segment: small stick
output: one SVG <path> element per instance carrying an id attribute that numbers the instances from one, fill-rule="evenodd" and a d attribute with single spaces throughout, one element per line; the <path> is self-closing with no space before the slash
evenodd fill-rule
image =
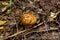
<path id="1" fill-rule="evenodd" d="M 13 37 L 19 34 L 21 34 L 25 32 L 29 31 L 36 28 L 44 23 L 43 21 L 42 23 L 41 23 L 36 26 L 35 26 L 32 28 L 26 30 L 20 31 L 12 35 L 5 38 L 6 39 Z"/>

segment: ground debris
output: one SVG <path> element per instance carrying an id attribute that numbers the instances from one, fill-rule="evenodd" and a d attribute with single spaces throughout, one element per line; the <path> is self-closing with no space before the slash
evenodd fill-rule
<path id="1" fill-rule="evenodd" d="M 0 36 L 2 35 L 2 37 L 0 37 L 0 40 L 3 40 L 6 39 L 6 40 L 8 39 L 8 40 L 60 40 L 59 36 L 60 36 L 60 0 L 11 0 L 10 1 L 9 0 L 7 1 L 7 0 L 2 0 L 0 1 L 0 13 L 1 15 L 0 15 L 0 29 L 3 29 L 3 30 L 0 30 Z M 25 24 L 24 22 L 26 21 L 27 24 L 28 22 L 31 24 L 31 23 L 33 23 L 32 25 L 23 25 L 21 21 L 23 21 L 22 19 L 24 19 L 24 17 L 26 17 L 27 16 L 27 18 L 25 18 L 25 19 L 29 19 L 29 20 L 24 20 L 24 22 L 23 23 Z M 23 14 L 30 13 L 31 16 L 30 17 L 31 17 L 31 19 L 29 19 L 29 16 L 26 15 L 22 17 Z M 34 23 L 34 18 L 33 18 L 33 15 L 35 15 L 36 19 L 35 23 Z M 31 15 L 31 12 L 33 15 Z M 23 18 L 21 19 L 21 17 Z M 29 20 L 31 20 L 30 22 Z M 9 2 L 11 2 L 9 3 Z M 32 20 L 33 19 L 33 21 Z M 29 31 L 27 32 L 27 31 Z M 11 3 L 12 2 L 12 3 Z M 32 21 L 32 22 L 31 22 Z M 2 35 L 3 34 L 3 35 Z M 3 37 L 3 38 L 2 38 Z"/>

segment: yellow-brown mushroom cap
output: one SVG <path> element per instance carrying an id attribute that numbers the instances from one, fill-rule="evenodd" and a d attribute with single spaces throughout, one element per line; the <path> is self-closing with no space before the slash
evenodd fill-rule
<path id="1" fill-rule="evenodd" d="M 35 15 L 31 13 L 24 13 L 21 17 L 21 23 L 24 25 L 32 25 L 36 23 L 37 19 Z"/>

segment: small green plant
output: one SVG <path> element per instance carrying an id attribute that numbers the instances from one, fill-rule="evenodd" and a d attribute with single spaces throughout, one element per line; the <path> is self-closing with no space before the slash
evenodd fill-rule
<path id="1" fill-rule="evenodd" d="M 11 13 L 12 7 L 12 0 L 10 0 L 9 3 L 10 3 L 10 7 L 7 12 L 8 14 Z"/>
<path id="2" fill-rule="evenodd" d="M 10 0 L 10 9 L 12 5 L 12 0 Z"/>

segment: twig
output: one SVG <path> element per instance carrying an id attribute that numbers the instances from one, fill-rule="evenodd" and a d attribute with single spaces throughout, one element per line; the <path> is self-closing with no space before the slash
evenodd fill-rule
<path id="1" fill-rule="evenodd" d="M 20 31 L 12 35 L 5 38 L 6 39 L 13 37 L 19 34 L 21 34 L 25 32 L 29 31 L 36 28 L 44 23 L 43 21 L 42 23 L 41 23 L 36 26 L 35 26 L 32 28 L 26 30 Z"/>

